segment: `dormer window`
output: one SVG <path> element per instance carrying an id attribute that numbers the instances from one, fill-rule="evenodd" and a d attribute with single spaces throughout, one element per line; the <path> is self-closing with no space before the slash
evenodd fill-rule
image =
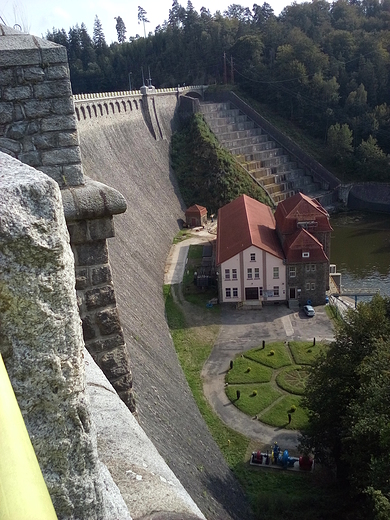
<path id="1" fill-rule="evenodd" d="M 302 258 L 308 258 L 310 257 L 310 253 L 308 252 L 302 252 Z"/>

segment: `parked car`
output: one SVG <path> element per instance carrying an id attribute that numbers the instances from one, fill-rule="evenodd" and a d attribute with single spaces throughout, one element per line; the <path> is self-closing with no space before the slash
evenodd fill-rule
<path id="1" fill-rule="evenodd" d="M 304 312 L 308 317 L 312 317 L 315 316 L 315 312 L 314 308 L 310 305 L 305 305 L 303 308 Z"/>

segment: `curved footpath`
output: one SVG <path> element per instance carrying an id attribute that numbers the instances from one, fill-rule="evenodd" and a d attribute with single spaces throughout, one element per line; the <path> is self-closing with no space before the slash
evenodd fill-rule
<path id="1" fill-rule="evenodd" d="M 206 397 L 216 413 L 228 426 L 259 443 L 259 449 L 271 445 L 276 441 L 282 449 L 297 450 L 299 432 L 285 429 L 272 427 L 250 417 L 239 410 L 227 397 L 225 391 L 225 375 L 229 368 L 230 362 L 237 355 L 245 351 L 258 346 L 264 339 L 267 343 L 279 340 L 312 340 L 315 336 L 317 341 L 325 340 L 330 341 L 334 340 L 332 326 L 323 306 L 316 308 L 316 316 L 308 319 L 303 313 L 295 312 L 283 306 L 268 306 L 256 311 L 237 310 L 232 306 L 227 306 L 222 309 L 221 317 L 222 321 L 219 335 L 211 353 L 202 370 L 203 388 Z M 189 245 L 211 241 L 214 237 L 207 229 L 192 233 L 192 237 L 172 246 L 168 259 L 165 271 L 164 284 L 177 284 L 182 282 Z"/>

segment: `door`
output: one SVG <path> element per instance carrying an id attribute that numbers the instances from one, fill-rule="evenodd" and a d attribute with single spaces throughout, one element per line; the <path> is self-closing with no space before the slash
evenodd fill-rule
<path id="1" fill-rule="evenodd" d="M 258 300 L 258 287 L 248 287 L 250 288 L 245 288 L 245 299 L 248 300 Z"/>
<path id="2" fill-rule="evenodd" d="M 296 288 L 290 288 L 289 291 L 289 298 L 292 299 L 296 299 Z"/>

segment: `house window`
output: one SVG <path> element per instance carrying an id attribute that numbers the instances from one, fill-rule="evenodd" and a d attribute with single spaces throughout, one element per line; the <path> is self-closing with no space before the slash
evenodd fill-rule
<path id="1" fill-rule="evenodd" d="M 279 267 L 273 267 L 273 279 L 279 279 Z"/>
<path id="2" fill-rule="evenodd" d="M 247 277 L 248 279 L 252 279 L 252 268 L 248 268 L 247 271 Z"/>
<path id="3" fill-rule="evenodd" d="M 302 257 L 304 258 L 308 258 L 310 257 L 310 253 L 308 252 L 302 252 Z"/>
<path id="4" fill-rule="evenodd" d="M 289 274 L 290 278 L 292 278 L 296 277 L 296 267 L 294 266 L 290 266 L 289 269 Z"/>
<path id="5" fill-rule="evenodd" d="M 230 280 L 230 269 L 225 269 L 225 280 Z"/>
<path id="6" fill-rule="evenodd" d="M 261 287 L 260 286 L 259 291 L 260 296 L 263 296 L 263 287 Z"/>
<path id="7" fill-rule="evenodd" d="M 237 269 L 232 269 L 232 279 L 235 280 L 237 279 Z"/>
<path id="8" fill-rule="evenodd" d="M 313 264 L 311 266 L 311 271 L 314 272 L 316 271 L 316 266 L 317 265 Z"/>
<path id="9" fill-rule="evenodd" d="M 259 279 L 259 268 L 255 268 L 254 271 L 254 273 L 255 279 Z"/>
<path id="10" fill-rule="evenodd" d="M 231 298 L 231 288 L 226 288 L 225 291 L 226 298 Z"/>
<path id="11" fill-rule="evenodd" d="M 279 296 L 279 286 L 274 286 L 273 288 L 274 296 L 277 297 Z"/>
<path id="12" fill-rule="evenodd" d="M 250 256 L 250 261 L 252 262 L 256 261 L 256 255 L 255 253 L 251 253 Z"/>
<path id="13" fill-rule="evenodd" d="M 315 290 L 315 283 L 311 283 L 311 290 Z"/>
<path id="14" fill-rule="evenodd" d="M 233 290 L 233 297 L 236 298 L 238 297 L 238 288 L 234 287 Z"/>
<path id="15" fill-rule="evenodd" d="M 311 268 L 310 264 L 306 264 L 305 268 L 306 272 L 310 272 L 310 268 Z"/>
<path id="16" fill-rule="evenodd" d="M 310 283 L 306 283 L 306 290 L 310 290 Z"/>

